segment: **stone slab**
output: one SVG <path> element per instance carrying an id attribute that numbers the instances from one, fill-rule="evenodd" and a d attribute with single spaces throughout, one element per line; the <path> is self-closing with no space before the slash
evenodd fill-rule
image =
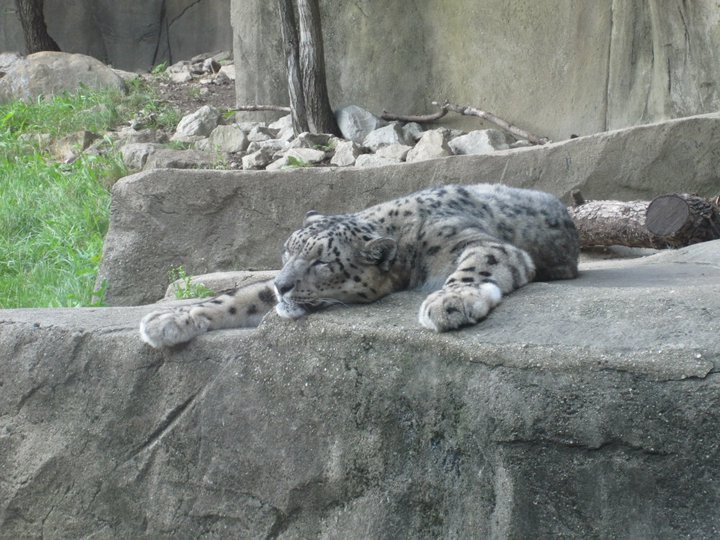
<path id="1" fill-rule="evenodd" d="M 507 298 L 480 326 L 440 336 L 420 328 L 415 319 L 422 294 L 402 292 L 371 305 L 324 311 L 292 323 L 270 314 L 258 329 L 216 331 L 172 350 L 154 350 L 139 341 L 136 323 L 152 306 L 91 309 L 0 310 L 0 529 L 6 537 L 145 537 L 414 538 L 712 538 L 720 534 L 720 414 L 720 348 L 717 321 L 720 314 L 720 240 L 642 259 L 584 262 L 578 280 L 531 284 Z"/>
<path id="2" fill-rule="evenodd" d="M 570 190 L 579 189 L 587 199 L 649 199 L 674 190 L 715 197 L 720 189 L 720 114 L 711 114 L 620 130 L 538 147 L 507 150 L 481 156 L 456 156 L 417 163 L 362 169 L 299 168 L 292 171 L 207 171 L 151 170 L 122 179 L 114 185 L 109 232 L 106 237 L 100 279 L 108 280 L 107 303 L 111 305 L 131 305 L 157 301 L 164 294 L 169 269 L 182 265 L 191 275 L 217 271 L 277 269 L 281 246 L 289 234 L 301 225 L 304 214 L 311 209 L 327 213 L 351 212 L 429 186 L 451 183 L 497 182 L 551 192 L 569 201 Z"/>

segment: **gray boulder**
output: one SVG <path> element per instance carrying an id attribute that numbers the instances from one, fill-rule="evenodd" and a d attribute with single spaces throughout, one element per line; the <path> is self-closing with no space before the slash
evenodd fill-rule
<path id="1" fill-rule="evenodd" d="M 0 78 L 2 78 L 11 68 L 17 62 L 22 60 L 22 56 L 16 52 L 0 52 Z"/>
<path id="2" fill-rule="evenodd" d="M 283 140 L 289 141 L 294 138 L 295 135 L 291 115 L 286 115 L 275 121 L 268 124 L 269 128 L 278 130 L 276 137 Z"/>
<path id="3" fill-rule="evenodd" d="M 400 144 L 392 144 L 387 146 L 381 147 L 376 151 L 376 156 L 390 159 L 400 161 L 404 161 L 409 153 L 413 147 L 411 146 Z"/>
<path id="4" fill-rule="evenodd" d="M 224 152 L 233 153 L 242 152 L 246 150 L 249 144 L 249 140 L 247 134 L 234 125 L 219 125 L 211 132 L 207 142 L 208 150 L 218 150 Z"/>
<path id="5" fill-rule="evenodd" d="M 414 122 L 410 122 L 403 125 L 402 128 L 405 140 L 410 144 L 413 142 L 417 142 L 421 137 L 425 130 L 420 124 Z"/>
<path id="6" fill-rule="evenodd" d="M 130 169 L 135 171 L 143 169 L 147 161 L 149 156 L 163 146 L 155 143 L 129 143 L 122 146 L 120 151 L 125 165 Z"/>
<path id="7" fill-rule="evenodd" d="M 380 147 L 395 144 L 407 144 L 407 142 L 401 126 L 398 122 L 393 122 L 389 124 L 374 130 L 365 137 L 362 142 L 363 146 L 373 151 L 377 151 Z"/>
<path id="8" fill-rule="evenodd" d="M 247 155 L 242 157 L 242 165 L 243 169 L 261 169 L 265 167 L 274 160 L 275 150 L 271 147 L 261 147 L 261 148 Z"/>
<path id="9" fill-rule="evenodd" d="M 292 162 L 293 160 L 302 164 L 316 164 L 325 160 L 327 156 L 325 151 L 312 148 L 298 147 L 296 148 L 292 148 L 285 153 L 286 157 Z"/>
<path id="10" fill-rule="evenodd" d="M 428 160 L 451 155 L 450 149 L 448 145 L 449 134 L 448 130 L 440 128 L 424 132 L 420 139 L 412 150 L 409 151 L 406 157 L 406 162 L 415 162 Z"/>
<path id="11" fill-rule="evenodd" d="M 113 70 L 94 58 L 80 54 L 71 54 L 59 52 L 39 52 L 15 62 L 0 80 L 0 103 L 5 103 L 13 100 L 34 101 L 41 97 L 51 97 L 66 92 L 75 93 L 81 85 L 96 89 L 112 89 L 122 92 L 126 91 L 125 82 Z"/>
<path id="12" fill-rule="evenodd" d="M 284 116 L 273 122 L 269 123 L 267 127 L 281 131 L 282 130 L 293 127 L 292 120 L 292 116 L 289 114 Z"/>
<path id="13" fill-rule="evenodd" d="M 220 118 L 220 112 L 215 108 L 209 105 L 205 105 L 193 113 L 187 115 L 182 118 L 177 126 L 175 134 L 170 138 L 174 141 L 193 141 L 200 137 L 207 137 L 218 125 Z"/>
<path id="14" fill-rule="evenodd" d="M 508 149 L 511 143 L 515 142 L 514 138 L 508 136 L 503 132 L 493 129 L 488 129 L 484 130 L 476 130 L 449 140 L 449 146 L 452 152 L 457 155 L 470 154 L 486 154 L 495 151 Z"/>
<path id="15" fill-rule="evenodd" d="M 339 141 L 336 145 L 334 154 L 330 162 L 333 165 L 344 167 L 354 165 L 357 157 L 362 153 L 362 147 L 353 141 Z"/>
<path id="16" fill-rule="evenodd" d="M 296 148 L 300 147 L 307 148 L 325 147 L 329 145 L 330 141 L 333 136 L 329 134 L 302 132 L 291 143 L 291 147 Z"/>
<path id="17" fill-rule="evenodd" d="M 336 120 L 341 133 L 344 139 L 350 140 L 358 144 L 362 144 L 365 138 L 373 131 L 385 125 L 387 123 L 368 111 L 356 105 L 351 105 L 338 109 L 335 113 Z"/>
<path id="18" fill-rule="evenodd" d="M 272 151 L 274 155 L 284 152 L 291 147 L 290 142 L 282 139 L 270 139 L 258 142 L 251 142 L 246 149 L 248 153 L 252 153 L 264 148 Z"/>
<path id="19" fill-rule="evenodd" d="M 271 128 L 261 125 L 257 125 L 252 128 L 248 134 L 248 140 L 252 142 L 260 142 L 268 140 L 275 139 L 279 133 L 279 129 L 275 129 Z"/>
<path id="20" fill-rule="evenodd" d="M 293 168 L 287 155 L 282 155 L 267 165 L 264 169 L 266 171 L 277 171 L 286 169 Z"/>

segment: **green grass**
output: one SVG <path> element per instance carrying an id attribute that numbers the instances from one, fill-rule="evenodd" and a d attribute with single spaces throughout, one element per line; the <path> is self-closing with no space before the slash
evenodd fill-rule
<path id="1" fill-rule="evenodd" d="M 169 271 L 169 279 L 171 283 L 178 281 L 180 282 L 175 290 L 175 296 L 177 300 L 209 297 L 217 294 L 213 290 L 200 283 L 192 283 L 192 276 L 188 275 L 184 267 L 180 266 Z"/>
<path id="2" fill-rule="evenodd" d="M 173 112 L 158 107 L 149 89 L 134 83 L 128 96 L 107 92 L 82 90 L 76 95 L 67 95 L 31 104 L 16 102 L 0 106 L 0 308 L 82 306 L 93 305 L 93 293 L 109 216 L 110 188 L 115 181 L 127 173 L 120 156 L 109 139 L 104 141 L 105 151 L 102 155 L 82 155 L 70 164 L 57 163 L 49 152 L 49 141 L 80 130 L 88 130 L 99 134 L 140 114 L 146 116 L 151 113 L 156 122 L 174 122 Z"/>

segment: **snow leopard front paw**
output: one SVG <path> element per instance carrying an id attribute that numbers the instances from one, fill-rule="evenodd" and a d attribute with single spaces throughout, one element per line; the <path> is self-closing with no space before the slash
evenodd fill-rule
<path id="1" fill-rule="evenodd" d="M 497 285 L 490 283 L 483 283 L 479 287 L 471 286 L 444 288 L 429 295 L 420 307 L 419 316 L 419 321 L 422 326 L 437 332 L 442 332 L 456 329 L 465 326 L 475 324 L 487 316 L 492 309 L 499 304 L 503 294 Z"/>
<path id="2" fill-rule="evenodd" d="M 209 321 L 203 317 L 193 317 L 189 311 L 178 309 L 165 309 L 152 312 L 145 316 L 140 323 L 140 334 L 143 341 L 155 348 L 167 347 L 186 342 L 207 331 Z"/>

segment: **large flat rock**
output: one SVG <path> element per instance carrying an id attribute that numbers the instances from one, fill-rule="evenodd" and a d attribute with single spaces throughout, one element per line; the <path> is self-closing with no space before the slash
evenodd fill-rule
<path id="1" fill-rule="evenodd" d="M 713 538 L 720 534 L 720 398 L 718 320 L 720 313 L 720 241 L 641 259 L 585 262 L 579 280 L 532 284 L 510 296 L 482 325 L 441 336 L 421 329 L 414 318 L 422 296 L 412 292 L 395 294 L 373 305 L 325 311 L 291 323 L 269 315 L 258 330 L 221 330 L 171 350 L 153 350 L 139 341 L 136 322 L 152 307 L 0 311 L 0 530 L 5 537 L 192 538 L 203 536 L 246 538 Z"/>
<path id="2" fill-rule="evenodd" d="M 720 114 L 711 114 L 604 133 L 540 147 L 503 151 L 483 156 L 458 156 L 416 163 L 366 169 L 300 169 L 289 172 L 154 170 L 124 178 L 114 186 L 110 228 L 106 238 L 100 278 L 108 281 L 106 302 L 111 305 L 134 305 L 156 301 L 164 295 L 169 270 L 182 264 L 190 275 L 217 271 L 272 269 L 278 268 L 280 248 L 287 236 L 301 224 L 305 212 L 312 209 L 331 214 L 352 211 L 429 186 L 450 183 L 502 182 L 510 185 L 544 190 L 566 198 L 572 189 L 579 189 L 587 199 L 650 199 L 657 195 L 677 191 L 717 196 L 720 161 Z"/>

